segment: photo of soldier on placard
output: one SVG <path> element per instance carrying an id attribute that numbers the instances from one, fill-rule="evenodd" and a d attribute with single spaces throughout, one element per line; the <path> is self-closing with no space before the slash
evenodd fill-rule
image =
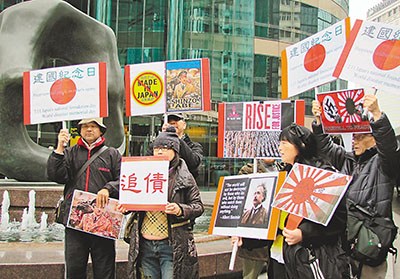
<path id="1" fill-rule="evenodd" d="M 172 112 L 202 109 L 201 75 L 201 65 L 200 60 L 194 60 L 190 61 L 186 61 L 166 62 L 166 75 L 167 83 L 166 87 L 167 97 L 167 111 Z"/>

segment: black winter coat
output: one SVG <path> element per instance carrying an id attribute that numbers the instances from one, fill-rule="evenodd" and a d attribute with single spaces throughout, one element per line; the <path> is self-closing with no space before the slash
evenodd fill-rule
<path id="1" fill-rule="evenodd" d="M 333 143 L 330 137 L 323 134 L 321 125 L 313 124 L 313 130 L 319 139 L 322 151 L 327 155 L 335 167 L 345 174 L 352 175 L 353 178 L 346 195 L 348 207 L 352 203 L 358 204 L 379 216 L 392 218 L 392 200 L 398 169 L 399 171 L 398 146 L 394 131 L 386 115 L 383 113 L 381 118 L 375 122 L 371 122 L 372 133 L 376 142 L 376 147 L 368 150 L 360 156 L 356 156 L 353 152 L 346 152 L 344 148 Z"/>
<path id="2" fill-rule="evenodd" d="M 65 149 L 63 155 L 52 152 L 49 157 L 47 164 L 47 173 L 49 180 L 53 181 L 60 184 L 65 184 L 64 189 L 64 198 L 66 202 L 65 208 L 69 210 L 74 189 L 90 192 L 96 194 L 100 190 L 104 188 L 108 190 L 111 198 L 119 198 L 119 184 L 121 160 L 121 154 L 114 148 L 110 147 L 94 160 L 77 180 L 76 183 L 73 183 L 76 175 L 79 170 L 91 156 L 97 152 L 104 144 L 104 139 L 100 142 L 92 150 L 88 150 L 80 137 L 77 145 Z M 69 215 L 67 211 L 66 218 Z"/>
<path id="3" fill-rule="evenodd" d="M 286 278 L 292 279 L 303 278 L 307 278 L 311 273 L 308 254 L 306 249 L 311 248 L 319 261 L 319 265 L 326 279 L 335 279 L 348 278 L 349 271 L 348 268 L 348 260 L 341 246 L 342 240 L 345 236 L 345 232 L 347 219 L 346 210 L 346 206 L 344 197 L 340 202 L 327 226 L 321 225 L 304 218 L 301 222 L 298 227 L 302 232 L 302 242 L 291 246 L 284 242 L 283 251 L 286 273 Z M 321 161 L 317 161 L 312 164 L 307 164 L 330 171 L 335 171 L 332 166 Z"/>
<path id="4" fill-rule="evenodd" d="M 174 278 L 185 279 L 192 279 L 199 278 L 199 266 L 197 252 L 192 231 L 192 229 L 195 218 L 201 216 L 204 211 L 203 204 L 200 197 L 200 191 L 184 160 L 181 159 L 178 165 L 170 175 L 169 180 L 169 188 L 168 201 L 177 203 L 182 208 L 182 215 L 178 217 L 174 215 L 168 215 L 169 244 L 173 246 L 173 254 Z M 128 224 L 132 222 L 133 224 L 130 236 L 130 242 L 128 258 L 128 278 L 133 279 L 141 278 L 138 269 L 138 263 L 141 227 L 145 213 L 146 212 L 141 211 L 137 212 L 133 212 Z"/>

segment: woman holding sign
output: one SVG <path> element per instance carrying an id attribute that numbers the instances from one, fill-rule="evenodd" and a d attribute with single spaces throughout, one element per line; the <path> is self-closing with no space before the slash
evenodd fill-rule
<path id="1" fill-rule="evenodd" d="M 128 234 L 125 240 L 129 239 L 128 272 L 128 278 L 134 279 L 139 278 L 165 279 L 174 278 L 199 278 L 199 266 L 196 248 L 192 231 L 194 220 L 202 214 L 204 210 L 198 187 L 184 160 L 179 158 L 180 143 L 174 127 L 168 127 L 166 131 L 160 133 L 153 143 L 153 156 L 167 156 L 169 160 L 168 203 L 163 211 L 146 211 L 133 212 L 127 224 Z M 120 204 L 118 209 L 123 213 L 127 213 L 126 209 Z"/>
<path id="2" fill-rule="evenodd" d="M 303 218 L 297 227 L 291 228 L 289 224 L 290 214 L 283 232 L 285 239 L 283 250 L 283 254 L 287 278 L 350 278 L 349 265 L 348 260 L 341 246 L 341 240 L 345 233 L 346 223 L 346 210 L 344 200 L 342 200 L 336 209 L 333 216 L 327 226 L 322 225 Z M 323 159 L 319 153 L 319 149 L 315 135 L 308 129 L 293 123 L 288 127 L 282 130 L 280 137 L 279 151 L 283 162 L 286 163 L 286 170 L 289 172 L 295 163 L 313 166 L 322 169 L 333 171 L 333 167 Z M 296 199 L 295 195 L 305 195 L 306 193 L 293 192 L 292 200 Z M 308 174 L 299 174 L 305 177 Z"/>

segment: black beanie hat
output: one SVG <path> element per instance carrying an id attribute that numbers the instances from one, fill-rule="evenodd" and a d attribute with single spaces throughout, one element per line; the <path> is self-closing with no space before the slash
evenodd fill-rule
<path id="1" fill-rule="evenodd" d="M 166 130 L 165 132 L 161 132 L 154 141 L 153 143 L 153 147 L 165 147 L 173 149 L 176 153 L 179 153 L 180 149 L 180 143 L 175 127 L 171 126 L 169 126 Z"/>

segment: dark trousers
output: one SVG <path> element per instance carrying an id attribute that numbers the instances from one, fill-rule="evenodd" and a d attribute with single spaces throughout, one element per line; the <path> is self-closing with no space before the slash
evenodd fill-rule
<path id="1" fill-rule="evenodd" d="M 115 247 L 115 242 L 114 240 L 96 236 L 91 234 L 82 232 L 73 229 L 65 228 L 65 249 L 64 249 L 66 265 L 66 279 L 86 279 L 87 275 L 86 273 L 89 253 L 91 257 L 93 268 L 93 279 L 115 279 L 115 260 L 116 256 Z"/>

